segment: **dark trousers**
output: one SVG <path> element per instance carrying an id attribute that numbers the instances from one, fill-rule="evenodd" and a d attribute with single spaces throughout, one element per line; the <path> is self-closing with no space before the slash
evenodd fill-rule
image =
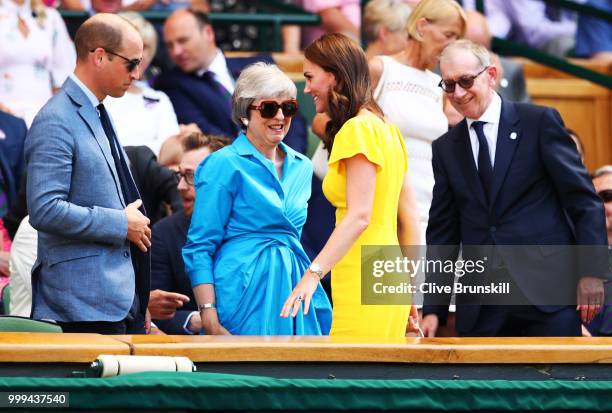
<path id="1" fill-rule="evenodd" d="M 547 313 L 532 305 L 493 305 L 489 306 L 481 306 L 479 314 L 473 327 L 470 331 L 459 333 L 465 337 L 536 337 L 540 336 L 561 337 L 581 336 L 581 323 L 579 315 L 574 306 L 567 306 L 557 311 Z"/>
<path id="2" fill-rule="evenodd" d="M 124 320 L 112 322 L 110 321 L 95 321 L 73 322 L 63 322 L 57 321 L 57 323 L 62 329 L 63 333 L 94 333 L 110 335 L 137 334 L 145 334 L 144 319 L 144 312 L 140 312 L 138 296 L 135 294 L 134 300 L 132 306 Z"/>
<path id="3" fill-rule="evenodd" d="M 482 301 L 480 306 L 475 306 L 471 313 L 475 317 L 475 321 L 470 329 L 466 331 L 458 331 L 460 336 L 469 337 L 530 337 L 547 336 L 564 337 L 581 336 L 581 321 L 575 305 L 568 305 L 552 312 L 546 312 L 531 303 L 516 284 L 507 270 L 503 266 L 499 268 L 493 268 L 487 275 L 488 281 L 496 283 L 509 283 L 512 294 L 499 297 L 494 296 Z"/>

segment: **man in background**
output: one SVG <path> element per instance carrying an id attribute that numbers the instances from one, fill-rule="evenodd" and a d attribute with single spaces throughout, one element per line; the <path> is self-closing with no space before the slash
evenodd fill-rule
<path id="1" fill-rule="evenodd" d="M 223 135 L 233 139 L 238 135 L 239 128 L 231 119 L 231 97 L 234 91 L 235 80 L 243 68 L 252 63 L 259 61 L 274 63 L 273 59 L 268 55 L 234 58 L 226 58 L 216 44 L 214 31 L 207 14 L 191 9 L 183 9 L 173 12 L 164 23 L 164 40 L 169 54 L 176 67 L 158 77 L 155 84 L 155 88 L 163 91 L 170 97 L 180 124 L 196 123 L 204 134 Z M 284 142 L 303 154 L 306 149 L 307 138 L 305 120 L 300 116 L 295 116 Z"/>
<path id="2" fill-rule="evenodd" d="M 197 168 L 209 154 L 231 143 L 229 139 L 214 135 L 210 136 L 199 133 L 192 133 L 183 142 L 184 151 L 177 174 L 178 178 L 178 189 L 183 202 L 183 210 L 161 220 L 153 228 L 151 287 L 149 309 L 156 325 L 164 332 L 168 334 L 198 334 L 203 326 L 193 293 L 190 280 L 185 271 L 182 256 L 182 249 L 185 243 L 195 200 L 194 174 Z"/>

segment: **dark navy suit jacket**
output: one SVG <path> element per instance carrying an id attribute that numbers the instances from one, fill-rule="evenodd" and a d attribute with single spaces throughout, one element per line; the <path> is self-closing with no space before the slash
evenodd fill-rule
<path id="1" fill-rule="evenodd" d="M 491 202 L 487 202 L 479 177 L 472 151 L 465 119 L 434 142 L 432 146 L 433 157 L 432 162 L 435 181 L 427 231 L 428 257 L 436 245 L 464 246 L 464 259 L 467 245 L 537 245 L 542 247 L 522 249 L 519 256 L 512 256 L 512 250 L 500 248 L 501 257 L 512 278 L 531 303 L 537 304 L 538 297 L 546 296 L 547 290 L 570 291 L 575 300 L 577 279 L 583 276 L 603 276 L 606 272 L 605 246 L 602 255 L 597 257 L 585 255 L 567 256 L 568 249 L 563 245 L 607 245 L 603 203 L 594 191 L 590 178 L 582 163 L 557 111 L 553 109 L 527 104 L 518 104 L 502 99 L 502 105 L 491 190 Z M 481 307 L 465 297 L 457 296 L 457 328 L 459 332 L 469 331 L 473 327 Z M 443 324 L 446 319 L 450 297 L 442 297 L 445 304 L 440 303 L 440 297 L 426 296 L 423 314 L 436 313 Z M 449 285 L 453 280 L 446 275 L 428 274 L 428 281 Z M 443 252 L 448 256 L 435 258 L 453 259 L 457 257 L 458 247 Z M 544 311 L 556 311 L 561 306 L 537 306 Z M 551 275 L 555 274 L 555 279 L 545 279 Z"/>
<path id="2" fill-rule="evenodd" d="M 174 317 L 168 320 L 154 320 L 155 324 L 163 331 L 168 334 L 186 334 L 183 328 L 184 324 L 191 311 L 198 311 L 190 280 L 185 271 L 181 251 L 186 241 L 190 220 L 185 215 L 183 211 L 179 211 L 170 216 L 163 219 L 153 226 L 152 231 L 151 262 L 151 290 L 160 289 L 166 291 L 180 293 L 188 296 L 190 301 L 177 311 Z"/>
<path id="3" fill-rule="evenodd" d="M 16 199 L 17 191 L 19 187 L 21 176 L 25 170 L 24 143 L 27 132 L 27 128 L 23 119 L 11 115 L 5 112 L 0 111 L 0 171 L 5 181 L 7 192 L 7 196 L 9 205 L 13 204 Z"/>
<path id="4" fill-rule="evenodd" d="M 164 91 L 170 98 L 180 124 L 196 123 L 205 134 L 221 134 L 233 139 L 238 135 L 239 128 L 231 119 L 231 108 L 226 96 L 219 89 L 218 85 L 211 84 L 211 81 L 200 78 L 193 74 L 186 73 L 176 67 L 171 70 L 160 75 L 155 82 L 155 88 Z M 307 142 L 307 134 L 306 123 L 303 117 L 300 115 L 293 118 L 291 126 L 284 142 L 294 149 L 301 153 L 305 153 Z M 242 69 L 250 64 L 261 61 L 271 63 L 275 63 L 270 55 L 258 55 L 258 56 L 238 58 L 226 58 L 228 68 L 232 76 L 237 79 Z"/>

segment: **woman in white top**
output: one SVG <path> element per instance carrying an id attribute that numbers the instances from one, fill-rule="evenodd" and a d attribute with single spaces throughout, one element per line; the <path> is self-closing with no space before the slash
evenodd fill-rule
<path id="1" fill-rule="evenodd" d="M 59 89 L 67 77 L 74 69 L 76 61 L 76 53 L 62 18 L 55 9 L 46 7 L 41 0 L 0 0 L 0 102 L 14 114 L 24 119 L 28 127 L 39 110 L 53 94 L 54 90 Z"/>
<path id="2" fill-rule="evenodd" d="M 448 130 L 448 122 L 443 110 L 443 91 L 437 86 L 441 79 L 438 75 L 430 71 L 436 64 L 441 52 L 448 44 L 464 35 L 466 27 L 466 18 L 463 11 L 455 0 L 422 0 L 412 11 L 406 25 L 408 40 L 405 50 L 390 56 L 378 56 L 370 59 L 370 71 L 375 88 L 374 97 L 388 119 L 398 126 L 404 138 L 408 155 L 409 169 L 420 214 L 421 232 L 424 241 L 434 182 L 431 160 L 432 156 L 431 143 Z"/>
<path id="3" fill-rule="evenodd" d="M 180 132 L 176 115 L 173 107 L 167 95 L 163 92 L 151 88 L 143 78 L 145 72 L 155 54 L 157 45 L 157 35 L 152 25 L 136 12 L 119 13 L 134 25 L 141 35 L 144 44 L 143 59 L 140 65 L 141 80 L 134 82 L 123 97 L 119 98 L 107 97 L 104 103 L 113 120 L 120 143 L 124 146 L 136 146 L 143 145 L 148 146 L 158 157 L 161 145 L 167 138 Z"/>
<path id="4" fill-rule="evenodd" d="M 413 7 L 404 1 L 406 0 L 369 0 L 364 8 L 363 21 L 363 31 L 365 39 L 367 42 L 366 57 L 369 59 L 379 55 L 391 55 L 402 51 L 406 46 L 407 42 L 406 23 Z"/>

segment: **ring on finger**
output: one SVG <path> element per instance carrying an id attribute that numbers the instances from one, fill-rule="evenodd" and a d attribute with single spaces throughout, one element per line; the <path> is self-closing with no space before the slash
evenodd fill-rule
<path id="1" fill-rule="evenodd" d="M 296 299 L 298 302 L 303 301 L 303 296 L 301 295 L 299 295 Z"/>

